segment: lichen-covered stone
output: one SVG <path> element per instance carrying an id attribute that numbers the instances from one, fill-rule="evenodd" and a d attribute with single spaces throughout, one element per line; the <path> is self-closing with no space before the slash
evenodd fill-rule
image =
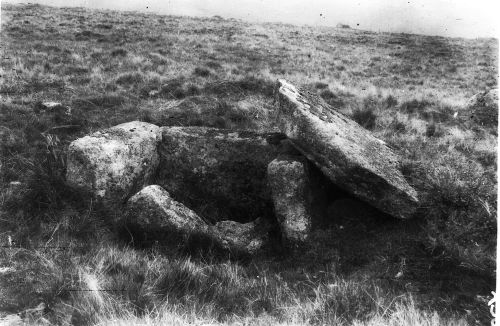
<path id="1" fill-rule="evenodd" d="M 121 203 L 128 197 L 148 183 L 155 171 L 159 160 L 157 150 L 157 146 L 161 138 L 160 127 L 148 123 L 135 121 L 118 125 L 109 129 L 97 132 L 74 141 L 69 146 L 67 158 L 67 169 L 66 178 L 69 184 L 90 193 L 95 197 L 110 203 L 117 204 Z"/>
<path id="2" fill-rule="evenodd" d="M 196 213 L 182 204 L 172 199 L 167 191 L 158 185 L 151 185 L 144 188 L 127 201 L 127 217 L 132 220 L 133 224 L 137 224 L 146 230 L 170 230 L 171 232 L 188 234 L 193 232 L 200 233 L 209 233 L 209 226 Z"/>
<path id="3" fill-rule="evenodd" d="M 262 135 L 251 132 L 235 131 L 201 127 L 162 127 L 162 141 L 159 147 L 160 163 L 158 167 L 157 182 L 177 199 L 187 205 L 201 216 L 214 223 L 223 220 L 233 220 L 241 222 L 249 222 L 260 217 L 271 218 L 273 214 L 270 192 L 267 186 L 266 173 L 267 165 L 277 154 L 277 146 L 270 144 L 273 135 Z"/>
<path id="4" fill-rule="evenodd" d="M 290 244 L 297 244 L 306 241 L 310 233 L 312 225 L 311 192 L 307 160 L 303 157 L 297 157 L 289 155 L 283 155 L 269 163 L 267 171 L 269 184 L 271 189 L 276 217 L 280 225 L 282 236 L 285 241 Z"/>
<path id="5" fill-rule="evenodd" d="M 277 83 L 278 121 L 278 126 L 283 133 L 287 135 L 295 147 L 320 169 L 336 185 L 355 196 L 386 213 L 401 218 L 410 218 L 415 211 L 418 204 L 417 193 L 408 183 L 399 170 L 399 157 L 380 140 L 346 116 L 334 110 L 316 95 L 304 90 L 300 90 L 283 79 Z"/>
<path id="6" fill-rule="evenodd" d="M 145 241 L 149 244 L 153 242 L 158 242 L 164 245 L 177 246 L 184 246 L 191 240 L 195 239 L 195 243 L 202 249 L 215 248 L 237 254 L 254 254 L 262 249 L 268 240 L 269 224 L 260 220 L 244 224 L 233 221 L 221 221 L 214 226 L 207 223 L 197 214 L 183 204 L 173 199 L 167 191 L 158 185 L 152 185 L 144 188 L 128 200 L 126 208 L 125 224 L 142 233 L 138 242 Z"/>
<path id="7" fill-rule="evenodd" d="M 223 221 L 216 223 L 215 228 L 224 242 L 234 251 L 235 251 L 252 255 L 262 250 L 269 240 L 269 236 L 270 224 L 260 219 L 255 221 L 246 223 L 241 223 L 234 221 Z"/>

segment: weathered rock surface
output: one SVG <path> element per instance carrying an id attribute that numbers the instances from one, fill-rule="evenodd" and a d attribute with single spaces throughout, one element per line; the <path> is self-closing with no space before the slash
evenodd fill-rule
<path id="1" fill-rule="evenodd" d="M 209 225 L 205 222 L 194 212 L 182 204 L 172 199 L 167 191 L 158 185 L 151 185 L 144 188 L 139 192 L 130 198 L 127 203 L 127 217 L 132 220 L 133 224 L 137 224 L 146 230 L 159 230 L 163 231 L 168 230 L 172 233 L 176 233 L 188 235 L 194 233 L 209 233 Z"/>
<path id="2" fill-rule="evenodd" d="M 491 89 L 491 90 L 479 93 L 473 96 L 468 102 L 466 108 L 469 114 L 472 121 L 480 125 L 488 127 L 492 127 L 496 128 L 498 124 L 498 89 Z"/>
<path id="3" fill-rule="evenodd" d="M 74 141 L 69 145 L 67 160 L 67 172 L 66 176 L 68 183 L 90 193 L 96 197 L 108 202 L 121 203 L 128 197 L 147 184 L 155 171 L 159 160 L 157 150 L 157 146 L 161 138 L 160 127 L 147 123 L 136 121 L 118 125 L 109 129 L 97 132 Z"/>
<path id="4" fill-rule="evenodd" d="M 160 163 L 158 167 L 157 183 L 167 190 L 173 197 L 182 202 L 203 217 L 212 222 L 224 220 L 232 220 L 240 222 L 247 222 L 260 218 L 271 218 L 273 214 L 270 192 L 267 186 L 266 173 L 268 163 L 277 156 L 277 146 L 272 145 L 272 139 L 277 135 L 263 135 L 250 132 L 237 132 L 219 129 L 199 127 L 162 127 L 162 141 L 159 147 Z"/>
<path id="5" fill-rule="evenodd" d="M 310 186 L 308 162 L 305 158 L 301 156 L 282 155 L 270 163 L 267 170 L 269 184 L 271 189 L 276 217 L 280 225 L 283 238 L 288 244 L 297 244 L 306 241 L 310 233 L 312 225 L 312 212 L 311 208 L 312 192 Z"/>
<path id="6" fill-rule="evenodd" d="M 384 212 L 399 218 L 409 218 L 415 210 L 418 203 L 417 194 L 404 178 L 398 168 L 399 164 L 398 157 L 381 141 L 349 118 L 327 106 L 319 97 L 307 91 L 298 89 L 284 80 L 279 80 L 278 84 L 277 99 L 279 107 L 278 118 L 278 124 L 281 131 L 293 142 L 294 146 L 317 166 L 338 186 L 348 192 Z"/>
<path id="7" fill-rule="evenodd" d="M 25 324 L 22 318 L 17 314 L 10 314 L 0 318 L 0 325 L 9 326 L 21 326 Z"/>
<path id="8" fill-rule="evenodd" d="M 214 226 L 207 223 L 193 211 L 181 203 L 174 200 L 166 190 L 156 184 L 144 188 L 127 201 L 126 224 L 133 226 L 138 226 L 142 233 L 140 241 L 156 241 L 174 246 L 185 245 L 189 239 L 195 239 L 198 246 L 210 246 L 240 254 L 254 254 L 263 248 L 267 242 L 270 225 L 264 221 L 259 220 L 243 224 L 233 221 L 221 221 Z"/>
<path id="9" fill-rule="evenodd" d="M 254 254 L 263 249 L 269 240 L 268 236 L 270 229 L 270 224 L 260 219 L 255 221 L 246 223 L 240 223 L 233 221 L 223 221 L 216 223 L 215 228 L 224 242 L 234 251 L 250 254 Z"/>

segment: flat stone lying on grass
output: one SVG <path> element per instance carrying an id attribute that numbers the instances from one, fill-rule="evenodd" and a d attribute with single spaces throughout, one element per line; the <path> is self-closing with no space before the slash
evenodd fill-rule
<path id="1" fill-rule="evenodd" d="M 148 183 L 156 168 L 159 161 L 157 146 L 161 138 L 160 127 L 148 123 L 135 121 L 118 125 L 109 129 L 97 132 L 74 141 L 69 146 L 67 158 L 67 169 L 66 178 L 69 184 L 90 193 L 94 196 L 110 204 L 121 204 L 128 197 Z"/>
<path id="2" fill-rule="evenodd" d="M 269 227 L 266 223 L 254 222 L 243 224 L 232 221 L 226 221 L 220 222 L 215 226 L 207 224 L 193 211 L 181 203 L 174 200 L 166 190 L 156 184 L 144 188 L 127 201 L 126 224 L 136 225 L 142 230 L 144 239 L 174 246 L 185 243 L 188 238 L 195 239 L 202 246 L 215 245 L 222 249 L 229 250 L 236 253 L 254 254 L 263 248 L 267 241 L 267 235 L 269 231 Z"/>
<path id="3" fill-rule="evenodd" d="M 223 220 L 232 220 L 240 222 L 248 222 L 260 217 L 267 219 L 273 219 L 273 210 L 270 192 L 267 186 L 266 175 L 267 165 L 276 157 L 278 150 L 271 139 L 276 135 L 264 135 L 251 132 L 239 132 L 220 129 L 200 127 L 162 127 L 162 139 L 159 149 L 160 160 L 157 176 L 157 183 L 163 187 L 177 199 L 187 205 L 201 216 L 214 223 Z"/>
<path id="4" fill-rule="evenodd" d="M 286 134 L 296 148 L 315 164 L 335 184 L 346 191 L 384 212 L 393 216 L 401 218 L 410 218 L 418 205 L 417 193 L 408 183 L 398 169 L 399 163 L 398 156 L 383 143 L 369 132 L 347 117 L 331 108 L 317 96 L 304 90 L 299 90 L 291 84 L 284 80 L 279 80 L 277 85 L 278 119 L 278 125 L 281 131 Z"/>
<path id="5" fill-rule="evenodd" d="M 277 159 L 273 160 L 268 166 L 267 171 L 269 185 L 271 189 L 276 217 L 280 225 L 283 238 L 288 244 L 299 244 L 306 241 L 310 233 L 312 225 L 311 198 L 312 194 L 308 172 L 308 162 L 303 156 L 281 155 Z"/>

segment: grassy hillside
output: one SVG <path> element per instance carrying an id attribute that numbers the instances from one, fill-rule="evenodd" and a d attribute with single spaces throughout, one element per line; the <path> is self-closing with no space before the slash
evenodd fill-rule
<path id="1" fill-rule="evenodd" d="M 497 130 L 496 121 L 471 119 L 465 102 L 475 93 L 497 87 L 498 39 L 469 40 L 404 34 L 375 33 L 350 29 L 300 27 L 280 24 L 253 24 L 219 18 L 195 18 L 69 8 L 2 4 L 0 87 L 0 255 L 0 315 L 19 312 L 31 323 L 145 325 L 180 324 L 267 324 L 426 325 L 477 325 L 490 323 L 488 302 L 495 287 Z M 302 253 L 286 252 L 278 248 L 260 257 L 239 260 L 194 252 L 192 248 L 132 247 L 126 245 L 107 222 L 111 212 L 99 207 L 88 206 L 64 183 L 65 151 L 70 141 L 93 131 L 135 119 L 162 125 L 199 125 L 233 129 L 274 130 L 273 86 L 278 77 L 314 89 L 334 108 L 345 113 L 386 142 L 403 158 L 403 174 L 420 193 L 422 205 L 413 221 L 382 220 L 350 216 L 333 220 L 331 227 L 316 233 L 314 243 Z M 41 101 L 59 101 L 72 112 L 42 110 Z"/>

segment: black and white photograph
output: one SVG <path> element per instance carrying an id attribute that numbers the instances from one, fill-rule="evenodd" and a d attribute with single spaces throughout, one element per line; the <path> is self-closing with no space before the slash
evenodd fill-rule
<path id="1" fill-rule="evenodd" d="M 458 1 L 444 0 L 288 0 L 1 0 L 0 41 L 0 325 L 151 326 L 441 326 L 496 325 L 498 198 L 497 200 L 499 8 L 495 0 Z"/>

